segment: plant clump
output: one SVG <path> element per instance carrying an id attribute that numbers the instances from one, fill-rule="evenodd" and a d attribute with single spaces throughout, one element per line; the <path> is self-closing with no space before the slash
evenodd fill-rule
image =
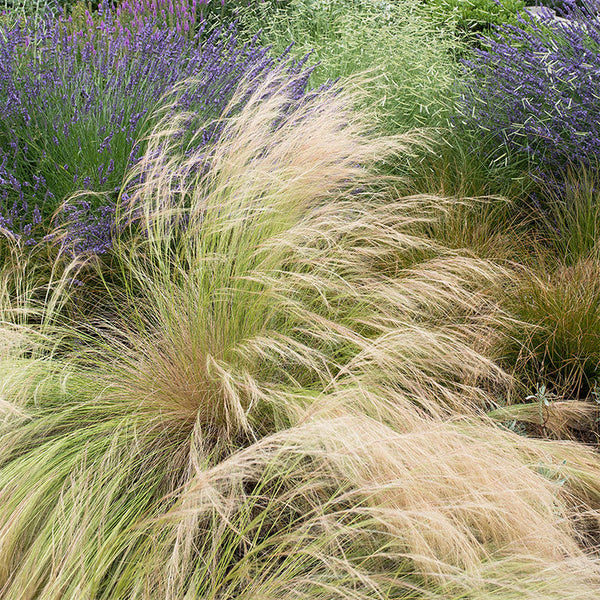
<path id="1" fill-rule="evenodd" d="M 127 177 L 136 184 L 117 212 L 124 225 L 111 252 L 125 284 L 110 287 L 110 319 L 100 313 L 90 324 L 65 325 L 61 334 L 74 342 L 53 354 L 51 336 L 29 352 L 11 336 L 31 334 L 3 328 L 0 478 L 0 587 L 4 598 L 179 599 L 194 597 L 219 599 L 450 598 L 479 597 L 593 600 L 600 585 L 600 566 L 586 551 L 584 533 L 600 519 L 600 463 L 592 451 L 579 444 L 530 440 L 498 427 L 484 412 L 497 403 L 491 390 L 508 389 L 511 381 L 488 356 L 493 334 L 504 322 L 485 287 L 501 281 L 504 273 L 492 264 L 451 251 L 418 233 L 418 227 L 437 218 L 442 200 L 418 196 L 391 200 L 394 178 L 382 178 L 373 168 L 388 154 L 409 151 L 410 138 L 376 138 L 350 110 L 356 100 L 339 88 L 293 103 L 289 83 L 272 76 L 252 91 L 239 113 L 225 109 L 210 158 L 189 139 L 190 153 L 178 137 L 190 114 L 176 104 L 180 88 L 157 115 L 146 153 Z M 3 268 L 4 288 L 19 271 Z M 248 96 L 243 86 L 230 102 Z"/>
<path id="2" fill-rule="evenodd" d="M 196 86 L 180 98 L 182 106 L 193 111 L 198 121 L 207 123 L 219 115 L 231 97 L 241 77 L 248 76 L 257 80 L 274 71 L 295 81 L 295 96 L 303 95 L 310 70 L 304 70 L 304 61 L 291 61 L 286 53 L 273 57 L 256 42 L 240 45 L 234 27 L 216 30 L 205 39 L 201 36 L 202 28 L 192 36 L 185 28 L 193 13 L 181 13 L 181 32 L 162 25 L 154 15 L 139 9 L 130 23 L 124 22 L 125 7 L 118 13 L 105 5 L 98 14 L 85 13 L 78 18 L 46 18 L 22 24 L 0 25 L 0 226 L 30 244 L 38 242 L 50 231 L 50 221 L 54 214 L 72 194 L 83 189 L 97 192 L 87 203 L 71 206 L 62 215 L 63 220 L 71 221 L 71 231 L 66 241 L 81 251 L 103 252 L 111 245 L 114 205 L 125 172 L 143 155 L 145 137 L 152 126 L 149 117 L 165 92 L 181 80 L 195 75 Z M 215 132 L 206 129 L 199 143 L 207 145 Z M 305 71 L 304 79 L 294 76 Z"/>
<path id="3" fill-rule="evenodd" d="M 368 71 L 372 77 L 367 86 L 368 100 L 361 108 L 374 110 L 384 132 L 406 132 L 417 127 L 437 127 L 444 123 L 452 104 L 456 64 L 452 57 L 462 47 L 450 26 L 442 27 L 443 18 L 433 8 L 414 0 L 297 0 L 290 2 L 267 0 L 245 7 L 240 7 L 238 16 L 241 28 L 247 31 L 260 31 L 259 38 L 264 45 L 272 45 L 275 51 L 281 52 L 292 44 L 291 51 L 299 58 L 309 52 L 317 63 L 310 80 L 311 85 L 317 86 L 329 81 Z"/>
<path id="4" fill-rule="evenodd" d="M 580 8 L 571 1 L 560 19 L 549 12 L 534 17 L 526 13 L 520 15 L 519 24 L 498 26 L 486 40 L 482 39 L 482 48 L 474 50 L 474 57 L 464 62 L 468 82 L 463 95 L 459 121 L 495 140 L 498 155 L 524 156 L 530 161 L 532 173 L 538 178 L 561 177 L 569 166 L 591 166 L 600 156 L 600 21 L 597 14 L 598 8 L 594 1 Z"/>

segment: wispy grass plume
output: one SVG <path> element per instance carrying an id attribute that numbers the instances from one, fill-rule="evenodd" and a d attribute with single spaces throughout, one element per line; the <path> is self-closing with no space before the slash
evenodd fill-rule
<path id="1" fill-rule="evenodd" d="M 493 394 L 511 383 L 487 352 L 493 345 L 492 327 L 503 323 L 486 290 L 498 279 L 494 265 L 449 251 L 417 233 L 436 213 L 431 198 L 389 198 L 394 182 L 371 175 L 374 162 L 405 149 L 408 139 L 373 139 L 352 111 L 351 94 L 334 90 L 294 105 L 278 80 L 271 80 L 268 98 L 260 85 L 237 116 L 221 119 L 218 141 L 203 153 L 190 152 L 180 133 L 188 118 L 166 106 L 163 119 L 149 141 L 150 151 L 130 177 L 140 185 L 121 207 L 124 228 L 114 250 L 123 285 L 106 284 L 113 299 L 110 321 L 94 323 L 94 335 L 81 335 L 79 354 L 65 361 L 68 369 L 42 376 L 20 405 L 27 415 L 0 424 L 0 596 L 10 599 L 301 599 L 596 598 L 600 587 L 599 568 L 586 547 L 593 546 L 600 505 L 600 462 L 593 452 L 575 443 L 528 440 L 497 426 L 483 414 L 496 402 Z"/>
<path id="2" fill-rule="evenodd" d="M 482 261 L 464 259 L 413 233 L 416 224 L 430 220 L 434 201 L 428 198 L 389 198 L 390 182 L 371 174 L 370 166 L 394 152 L 408 151 L 409 138 L 375 138 L 365 135 L 364 125 L 351 112 L 349 96 L 331 90 L 291 108 L 285 85 L 272 79 L 255 92 L 239 115 L 220 122 L 219 142 L 203 154 L 180 148 L 179 127 L 188 117 L 168 111 L 149 143 L 149 152 L 132 175 L 142 182 L 128 204 L 132 209 L 123 216 L 144 233 L 133 239 L 125 237 L 120 252 L 132 291 L 126 312 L 138 315 L 124 325 L 117 378 L 147 405 L 212 431 L 220 440 L 241 434 L 253 436 L 272 421 L 294 422 L 287 402 L 272 399 L 286 397 L 291 389 L 318 390 L 337 381 L 372 375 L 406 391 L 407 397 L 418 398 L 426 414 L 440 414 L 469 405 L 470 389 L 486 378 L 503 379 L 499 371 L 471 347 L 493 320 L 480 283 L 494 279 L 494 268 Z M 265 90 L 279 84 L 280 91 L 265 100 Z"/>

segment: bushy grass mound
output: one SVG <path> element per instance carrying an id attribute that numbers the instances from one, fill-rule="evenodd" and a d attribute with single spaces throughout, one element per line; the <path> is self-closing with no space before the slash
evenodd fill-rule
<path id="1" fill-rule="evenodd" d="M 404 152 L 409 139 L 376 139 L 351 111 L 352 97 L 338 89 L 291 105 L 290 87 L 273 78 L 261 83 L 235 116 L 228 109 L 209 157 L 193 142 L 182 148 L 179 130 L 190 122 L 175 99 L 160 112 L 146 152 L 129 178 L 136 183 L 132 198 L 123 197 L 118 212 L 122 225 L 112 253 L 125 285 L 106 283 L 112 302 L 91 321 L 42 330 L 32 320 L 29 331 L 1 330 L 0 483 L 0 587 L 4 599 L 133 598 L 287 599 L 462 598 L 594 599 L 600 588 L 600 567 L 588 552 L 600 514 L 600 461 L 591 450 L 573 443 L 529 440 L 494 425 L 484 414 L 511 382 L 489 358 L 494 332 L 505 326 L 486 289 L 504 276 L 494 265 L 449 251 L 418 233 L 421 226 L 439 216 L 442 199 L 419 197 L 390 199 L 395 181 L 372 175 L 374 165 L 391 153 Z M 34 351 L 11 343 L 16 334 L 32 339 L 42 331 Z M 35 281 L 23 286 L 22 300 L 36 306 Z M 0 291 L 13 284 L 17 270 L 4 266 Z M 243 87 L 232 103 L 247 95 Z"/>
<path id="2" fill-rule="evenodd" d="M 506 303 L 515 316 L 529 326 L 517 326 L 510 353 L 517 370 L 526 381 L 531 389 L 544 385 L 555 397 L 572 398 L 588 398 L 595 404 L 594 397 L 600 372 L 600 289 L 598 283 L 600 267 L 597 257 L 590 256 L 565 263 L 552 261 L 544 267 L 526 269 L 516 274 L 514 283 L 509 289 Z"/>
<path id="3" fill-rule="evenodd" d="M 239 8 L 239 25 L 248 31 L 256 32 L 260 30 L 261 43 L 272 45 L 275 52 L 279 53 L 293 43 L 292 51 L 298 58 L 311 51 L 311 59 L 319 63 L 311 75 L 311 85 L 316 86 L 328 80 L 369 71 L 373 79 L 367 85 L 371 106 L 375 106 L 385 129 L 404 132 L 412 128 L 425 125 L 436 127 L 443 123 L 452 104 L 454 79 L 457 69 L 452 55 L 461 47 L 450 27 L 441 28 L 442 18 L 435 10 L 414 0 L 377 1 L 365 0 L 301 0 L 290 2 L 270 0 Z"/>

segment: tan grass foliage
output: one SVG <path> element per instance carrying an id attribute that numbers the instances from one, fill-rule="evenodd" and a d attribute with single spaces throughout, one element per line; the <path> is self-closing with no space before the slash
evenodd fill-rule
<path id="1" fill-rule="evenodd" d="M 536 425 L 540 432 L 561 439 L 572 437 L 574 432 L 593 430 L 599 416 L 600 408 L 589 401 L 569 400 L 559 400 L 551 397 L 545 401 L 541 398 L 533 403 L 516 404 L 502 407 L 490 412 L 490 416 L 501 421 L 518 421 Z"/>
<path id="2" fill-rule="evenodd" d="M 323 387 L 329 381 L 370 375 L 400 389 L 427 414 L 445 414 L 479 403 L 479 384 L 484 379 L 502 381 L 505 376 L 473 346 L 492 339 L 499 318 L 482 291 L 483 283 L 495 280 L 498 269 L 485 262 L 463 258 L 414 233 L 415 225 L 431 219 L 432 198 L 389 199 L 390 181 L 373 174 L 372 163 L 407 148 L 410 138 L 372 138 L 365 134 L 365 126 L 352 114 L 349 96 L 333 90 L 290 109 L 285 87 L 272 80 L 254 93 L 241 112 L 221 121 L 219 141 L 210 151 L 184 152 L 177 137 L 188 118 L 167 107 L 164 120 L 150 139 L 148 153 L 131 177 L 143 179 L 131 202 L 136 210 L 124 215 L 149 232 L 137 240 L 137 250 L 121 249 L 132 288 L 142 291 L 134 300 L 139 322 L 122 325 L 125 339 L 118 355 L 129 357 L 125 370 L 121 362 L 116 371 L 121 385 L 129 381 L 126 393 L 138 395 L 145 406 L 154 405 L 162 411 L 230 437 L 242 432 L 251 437 L 270 419 L 278 419 L 272 400 L 286 395 L 279 388 Z M 265 100 L 265 92 L 278 85 L 283 89 Z M 185 227 L 176 226 L 184 217 Z"/>
<path id="3" fill-rule="evenodd" d="M 404 434 L 361 415 L 323 413 L 295 427 L 267 437 L 210 468 L 199 462 L 173 508 L 151 525 L 150 540 L 161 540 L 162 547 L 143 546 L 151 589 L 159 589 L 161 597 L 178 598 L 185 594 L 210 598 L 269 597 L 370 598 L 381 594 L 401 598 L 504 597 L 593 598 L 600 584 L 595 564 L 578 546 L 576 532 L 568 519 L 572 495 L 563 481 L 538 472 L 537 459 L 560 473 L 560 464 L 543 448 L 480 422 L 450 424 L 422 422 Z"/>
<path id="4" fill-rule="evenodd" d="M 97 324 L 96 337 L 82 337 L 80 355 L 28 364 L 3 362 L 13 382 L 4 393 L 27 416 L 0 420 L 0 596 L 3 600 L 104 599 L 310 600 L 425 599 L 596 599 L 600 588 L 600 569 L 593 555 L 600 507 L 600 459 L 582 444 L 523 438 L 484 416 L 512 381 L 496 365 L 491 350 L 506 323 L 488 293 L 506 274 L 495 265 L 445 249 L 417 232 L 438 213 L 431 198 L 389 198 L 394 182 L 373 175 L 375 162 L 403 149 L 408 139 L 372 139 L 351 110 L 351 94 L 336 90 L 291 106 L 284 86 L 274 80 L 254 92 L 244 108 L 223 118 L 219 140 L 209 153 L 190 152 L 177 135 L 188 120 L 171 102 L 136 173 L 143 179 L 122 215 L 132 226 L 117 243 L 114 256 L 126 284 L 109 290 L 119 319 Z"/>

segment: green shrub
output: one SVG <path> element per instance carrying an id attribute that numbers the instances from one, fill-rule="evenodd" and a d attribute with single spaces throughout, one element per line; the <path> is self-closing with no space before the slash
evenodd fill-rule
<path id="1" fill-rule="evenodd" d="M 455 25 L 468 34 L 487 31 L 494 25 L 513 24 L 517 22 L 517 12 L 522 10 L 527 4 L 522 0 L 503 0 L 499 2 L 492 0 L 425 0 L 426 3 L 437 10 L 441 18 Z"/>

